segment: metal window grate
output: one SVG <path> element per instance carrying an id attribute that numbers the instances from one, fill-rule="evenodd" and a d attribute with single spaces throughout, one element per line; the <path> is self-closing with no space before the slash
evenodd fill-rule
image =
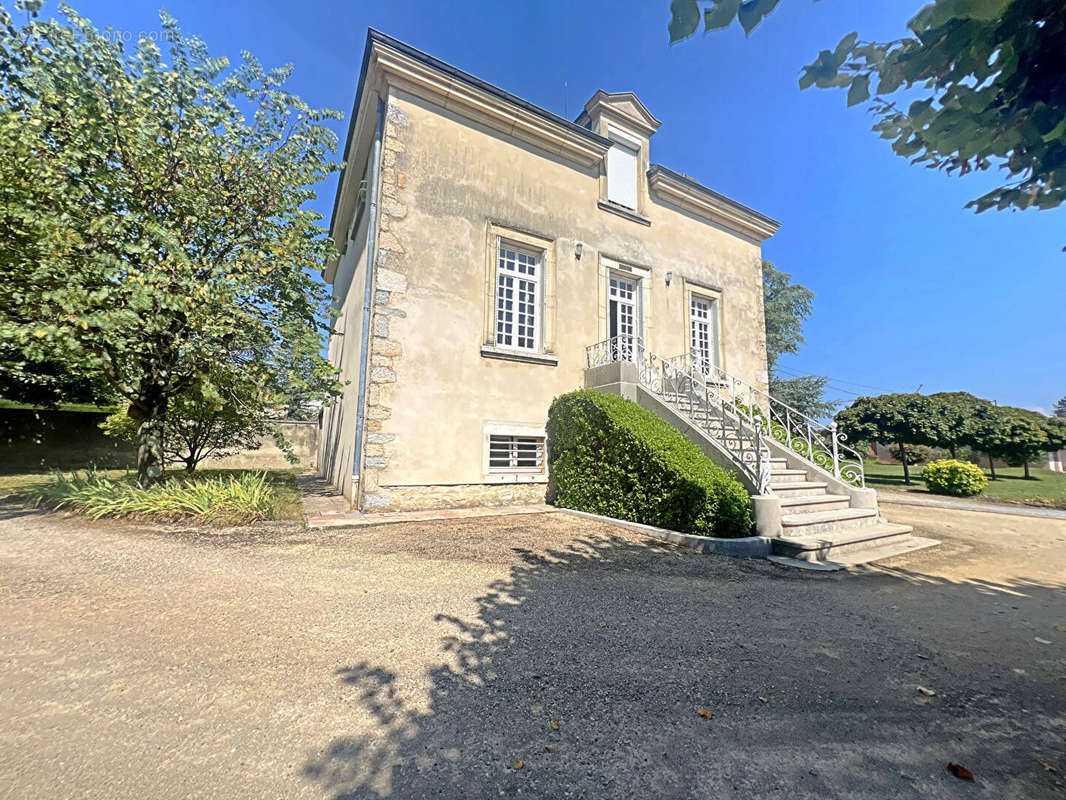
<path id="1" fill-rule="evenodd" d="M 489 435 L 489 472 L 529 472 L 534 473 L 543 472 L 545 443 L 544 437 L 515 436 L 507 435 Z"/>

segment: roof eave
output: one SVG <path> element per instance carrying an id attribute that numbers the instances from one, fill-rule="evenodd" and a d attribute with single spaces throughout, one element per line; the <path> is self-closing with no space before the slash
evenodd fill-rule
<path id="1" fill-rule="evenodd" d="M 364 97 L 369 76 L 374 69 L 380 71 L 387 82 L 429 98 L 449 109 L 533 144 L 543 147 L 585 167 L 597 166 L 611 146 L 610 140 L 592 131 L 529 102 L 373 28 L 368 28 L 365 47 L 352 111 L 343 151 L 345 163 L 340 172 L 329 225 L 330 235 L 337 241 L 337 216 L 350 172 L 349 161 L 360 114 L 364 113 Z M 323 277 L 329 282 L 335 272 L 337 259 L 332 259 L 323 271 Z"/>
<path id="2" fill-rule="evenodd" d="M 654 192 L 664 199 L 689 211 L 760 242 L 772 237 L 780 228 L 779 222 L 699 183 L 661 165 L 651 165 L 648 173 L 649 185 Z"/>

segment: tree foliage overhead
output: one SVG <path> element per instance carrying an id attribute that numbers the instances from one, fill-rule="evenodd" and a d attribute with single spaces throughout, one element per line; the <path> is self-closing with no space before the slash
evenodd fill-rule
<path id="1" fill-rule="evenodd" d="M 915 163 L 961 175 L 998 166 L 1005 174 L 1001 185 L 967 204 L 979 212 L 992 208 L 1053 208 L 1066 200 L 1066 4 L 1059 0 L 936 0 L 924 6 L 908 23 L 910 35 L 892 42 L 864 41 L 857 32 L 847 35 L 832 49 L 823 50 L 803 71 L 799 87 L 846 88 L 848 106 L 871 100 L 871 109 L 878 119 L 873 129 L 892 143 L 893 151 Z M 726 28 L 736 20 L 748 34 L 778 5 L 778 0 L 712 0 L 701 7 L 699 0 L 672 0 L 669 32 L 672 43 L 691 35 L 703 24 L 704 31 Z"/>
<path id="2" fill-rule="evenodd" d="M 168 54 L 144 37 L 129 54 L 121 43 L 62 5 L 65 20 L 33 20 L 20 27 L 0 8 L 0 207 L 0 341 L 28 361 L 61 361 L 80 374 L 104 377 L 140 422 L 138 471 L 143 483 L 159 478 L 163 469 L 162 430 L 171 400 L 193 393 L 215 406 L 223 401 L 225 387 L 235 382 L 255 388 L 241 412 L 256 420 L 277 413 L 291 393 L 320 398 L 336 390 L 334 371 L 319 354 L 330 322 L 325 289 L 312 276 L 334 252 L 317 216 L 301 207 L 314 196 L 312 187 L 338 166 L 329 160 L 337 138 L 321 121 L 340 117 L 338 112 L 313 110 L 283 87 L 292 66 L 266 70 L 247 52 L 237 68 L 209 54 L 203 42 L 183 35 L 173 17 L 161 13 Z"/>
<path id="3" fill-rule="evenodd" d="M 0 398 L 30 405 L 53 407 L 61 403 L 78 403 L 111 406 L 117 401 L 114 391 L 102 376 L 80 374 L 71 371 L 67 363 L 59 360 L 30 360 L 19 350 L 0 340 Z"/>
<path id="4" fill-rule="evenodd" d="M 769 390 L 773 397 L 814 418 L 831 415 L 836 408 L 836 404 L 823 398 L 828 378 L 813 375 L 785 378 L 779 374 L 777 364 L 781 354 L 796 354 L 805 340 L 802 334 L 803 325 L 813 310 L 814 293 L 806 287 L 792 282 L 790 274 L 779 271 L 772 262 L 764 260 L 762 264 L 767 361 L 770 385 Z"/>

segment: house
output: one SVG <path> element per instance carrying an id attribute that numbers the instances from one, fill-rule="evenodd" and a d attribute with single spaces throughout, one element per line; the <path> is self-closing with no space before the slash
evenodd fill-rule
<path id="1" fill-rule="evenodd" d="M 330 229 L 341 256 L 323 272 L 340 313 L 328 355 L 348 383 L 343 398 L 323 412 L 319 463 L 322 474 L 361 510 L 400 510 L 462 505 L 543 502 L 546 488 L 545 420 L 553 397 L 585 385 L 641 397 L 698 439 L 708 454 L 739 472 L 755 496 L 769 496 L 774 480 L 798 484 L 756 510 L 772 529 L 780 531 L 781 503 L 816 494 L 828 498 L 792 503 L 802 510 L 841 510 L 877 522 L 874 493 L 848 483 L 835 436 L 771 405 L 767 384 L 760 245 L 780 227 L 773 219 L 652 160 L 652 141 L 661 123 L 633 93 L 597 91 L 571 122 L 385 35 L 369 31 Z M 791 441 L 802 436 L 808 459 L 800 465 L 794 447 L 772 452 L 776 428 Z M 823 456 L 832 460 L 822 481 L 805 480 Z"/>

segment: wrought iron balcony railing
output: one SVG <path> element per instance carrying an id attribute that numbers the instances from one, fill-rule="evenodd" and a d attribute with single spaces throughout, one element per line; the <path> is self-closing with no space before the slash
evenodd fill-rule
<path id="1" fill-rule="evenodd" d="M 669 360 L 678 370 L 698 377 L 728 405 L 735 415 L 746 420 L 813 467 L 857 487 L 864 487 L 864 468 L 862 456 L 854 449 L 844 444 L 846 436 L 839 431 L 835 422 L 824 424 L 723 370 L 698 354 L 691 353 Z"/>
<path id="2" fill-rule="evenodd" d="M 630 362 L 636 366 L 639 383 L 724 447 L 736 468 L 749 478 L 760 494 L 769 494 L 771 477 L 770 450 L 764 439 L 764 430 L 748 416 L 740 416 L 734 406 L 701 376 L 651 352 L 637 336 L 619 336 L 590 346 L 586 350 L 586 367 L 591 368 L 617 362 Z"/>

